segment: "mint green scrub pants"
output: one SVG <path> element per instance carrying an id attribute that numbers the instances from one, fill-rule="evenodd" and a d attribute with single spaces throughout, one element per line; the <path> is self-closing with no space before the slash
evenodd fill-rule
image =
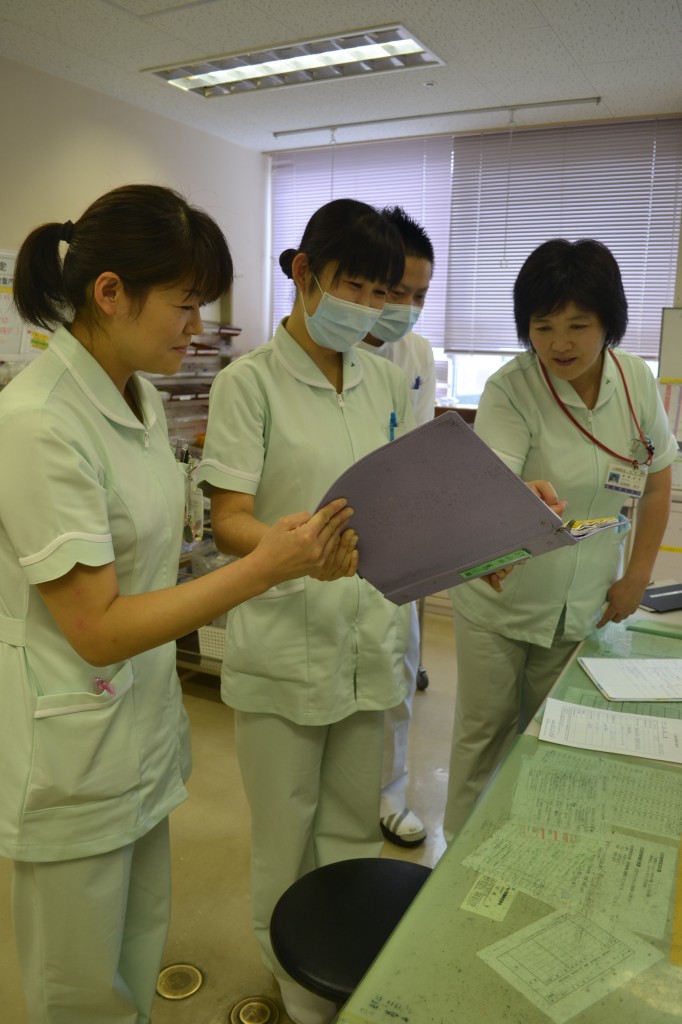
<path id="1" fill-rule="evenodd" d="M 417 603 L 413 602 L 410 608 L 410 626 L 408 644 L 403 660 L 403 665 L 408 691 L 406 696 L 401 703 L 385 712 L 384 735 L 384 744 L 380 814 L 382 818 L 394 813 L 401 813 L 407 806 L 408 766 L 408 737 L 420 658 L 420 630 Z"/>
<path id="2" fill-rule="evenodd" d="M 560 619 L 553 645 L 549 648 L 503 636 L 470 621 L 459 612 L 454 612 L 457 665 L 457 691 L 447 794 L 443 828 L 446 841 L 450 842 L 460 831 L 483 788 L 517 733 L 525 729 L 578 644 L 574 641 L 562 640 L 563 614 Z"/>
<path id="3" fill-rule="evenodd" d="M 122 848 L 94 856 L 58 862 L 14 862 L 12 897 L 14 928 L 30 1024 L 148 1024 L 167 935 L 170 915 L 170 856 L 168 818 L 164 819 L 142 838 Z"/>
<path id="4" fill-rule="evenodd" d="M 379 856 L 382 848 L 379 814 L 383 745 L 383 711 L 359 711 L 336 723 L 305 727 L 277 715 L 235 711 L 235 739 L 242 778 L 252 817 L 251 868 L 252 920 L 266 966 L 282 981 L 290 980 L 272 953 L 269 935 L 270 917 L 280 895 L 297 879 L 314 868 L 345 859 Z"/>

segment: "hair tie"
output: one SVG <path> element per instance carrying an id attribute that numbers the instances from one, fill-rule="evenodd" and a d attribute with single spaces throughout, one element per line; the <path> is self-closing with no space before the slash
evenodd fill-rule
<path id="1" fill-rule="evenodd" d="M 279 260 L 279 265 L 283 272 L 289 279 L 293 279 L 293 275 L 292 264 L 294 259 L 300 250 L 293 248 L 285 249 L 280 255 Z"/>
<path id="2" fill-rule="evenodd" d="M 69 220 L 62 224 L 60 230 L 59 239 L 70 245 L 73 234 L 74 224 Z"/>

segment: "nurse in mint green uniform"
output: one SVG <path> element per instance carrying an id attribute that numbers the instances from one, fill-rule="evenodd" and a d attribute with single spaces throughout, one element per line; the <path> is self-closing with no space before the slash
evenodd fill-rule
<path id="1" fill-rule="evenodd" d="M 300 515 L 277 525 L 247 561 L 176 588 L 186 477 L 171 453 L 161 402 L 155 388 L 135 371 L 175 373 L 193 336 L 201 331 L 199 304 L 219 297 L 231 284 L 233 263 L 219 226 L 171 190 L 145 185 L 120 188 L 98 199 L 75 224 L 46 224 L 31 233 L 18 254 L 15 303 L 26 321 L 57 329 L 47 349 L 0 394 L 0 441 L 4 454 L 0 497 L 0 855 L 14 859 L 13 920 L 30 1024 L 142 1024 L 149 1019 L 170 916 L 169 812 L 185 799 L 190 757 L 187 723 L 175 668 L 175 638 L 281 580 L 324 564 L 334 546 L 335 509 L 326 509 L 315 523 Z"/>
<path id="2" fill-rule="evenodd" d="M 398 608 L 356 575 L 343 578 L 331 563 L 324 572 L 275 588 L 228 615 L 221 697 L 236 710 L 236 739 L 241 771 L 252 814 L 252 879 L 254 924 L 267 966 L 276 974 L 290 1018 L 303 1024 L 329 1020 L 336 1009 L 291 982 L 273 957 L 267 932 L 275 901 L 299 876 L 317 866 L 346 858 L 376 856 L 381 850 L 379 819 L 384 710 L 400 703 L 406 692 L 402 663 L 409 632 L 409 607 Z M 269 523 L 295 507 L 313 508 L 334 480 L 354 462 L 390 440 L 392 414 L 402 430 L 414 426 L 405 377 L 399 368 L 354 348 L 380 315 L 388 285 L 400 280 L 403 268 L 402 243 L 394 228 L 372 208 L 352 200 L 337 200 L 319 209 L 308 224 L 299 250 L 286 250 L 279 263 L 298 289 L 293 309 L 269 343 L 241 357 L 218 375 L 212 389 L 206 442 L 199 477 L 211 493 L 214 537 L 223 551 L 242 556 L 249 552 Z"/>
<path id="3" fill-rule="evenodd" d="M 449 840 L 459 832 L 482 788 L 518 729 L 526 724 L 548 692 L 575 646 L 596 626 L 621 621 L 636 610 L 650 578 L 669 514 L 671 469 L 677 450 L 652 374 L 640 357 L 614 351 L 627 329 L 627 306 L 618 266 L 609 249 L 590 239 L 572 243 L 557 238 L 542 245 L 526 259 L 513 290 L 518 337 L 530 349 L 507 363 L 488 380 L 476 415 L 475 430 L 522 479 L 548 478 L 566 505 L 564 518 L 585 519 L 617 515 L 631 496 L 638 501 L 637 527 L 627 565 L 623 565 L 624 532 L 606 531 L 578 544 L 516 566 L 497 591 L 481 580 L 452 589 L 458 665 L 457 697 L 444 831 Z"/>

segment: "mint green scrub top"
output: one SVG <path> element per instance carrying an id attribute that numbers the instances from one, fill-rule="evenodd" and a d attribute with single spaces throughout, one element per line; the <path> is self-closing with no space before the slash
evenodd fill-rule
<path id="1" fill-rule="evenodd" d="M 244 355 L 219 373 L 211 390 L 206 445 L 197 478 L 206 486 L 255 495 L 255 518 L 270 524 L 285 514 L 313 510 L 334 480 L 354 462 L 388 441 L 391 412 L 406 429 L 414 426 L 404 374 L 398 367 L 354 348 L 343 356 L 343 391 L 338 393 L 298 343 L 280 326 L 271 342 Z M 221 691 L 224 702 L 241 711 L 275 713 L 304 726 L 334 723 L 359 710 L 385 709 L 401 702 L 406 693 L 402 663 L 409 632 L 409 606 L 397 607 L 357 576 L 326 583 L 307 577 L 284 583 L 232 610 L 228 615 Z M 362 568 L 362 536 L 358 544 Z"/>
<path id="2" fill-rule="evenodd" d="M 188 729 L 175 667 L 174 642 L 116 664 L 93 667 L 77 655 L 53 621 L 34 584 L 62 577 L 77 563 L 95 567 L 115 562 L 120 592 L 128 595 L 175 585 L 182 532 L 183 485 L 169 444 L 162 404 L 154 387 L 141 377 L 134 378 L 145 422 L 138 421 L 106 372 L 65 328 L 59 328 L 48 349 L 0 393 L 0 437 L 4 469 L 0 503 L 0 855 L 27 861 L 57 861 L 96 854 L 123 846 L 145 834 L 187 796 L 184 785 L 190 769 Z M 97 692 L 96 676 L 107 680 L 115 693 Z"/>
<path id="3" fill-rule="evenodd" d="M 563 518 L 584 519 L 618 515 L 628 496 L 605 487 L 608 466 L 620 462 L 597 446 L 572 423 L 553 398 L 534 352 L 530 351 L 515 357 L 488 379 L 476 414 L 475 430 L 507 465 L 524 480 L 544 479 L 552 482 L 560 498 L 569 502 Z M 566 611 L 563 639 L 580 641 L 591 631 L 600 617 L 608 588 L 621 574 L 623 534 L 611 529 L 516 566 L 504 581 L 502 593 L 496 594 L 485 582 L 477 581 L 453 588 L 450 593 L 454 609 L 470 620 L 504 636 L 550 648 L 564 606 Z M 550 377 L 560 398 L 583 427 L 613 451 L 628 457 L 632 440 L 638 436 L 619 371 L 608 351 L 605 355 L 598 401 L 590 411 L 568 382 Z M 674 461 L 677 449 L 653 376 L 642 359 L 618 350 L 616 356 L 623 370 L 638 421 L 645 436 L 650 436 L 656 448 L 650 472 L 661 471 Z"/>

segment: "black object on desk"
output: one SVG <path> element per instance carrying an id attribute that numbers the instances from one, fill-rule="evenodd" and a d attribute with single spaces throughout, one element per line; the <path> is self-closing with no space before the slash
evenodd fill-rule
<path id="1" fill-rule="evenodd" d="M 288 888 L 276 904 L 271 920 L 270 935 L 273 950 L 279 961 L 291 977 L 309 991 L 341 1005 L 349 998 L 376 957 L 432 870 L 423 865 L 391 858 L 359 858 L 334 863 L 317 868 L 301 877 Z"/>
<path id="2" fill-rule="evenodd" d="M 665 586 L 653 587 L 647 588 L 640 603 L 642 607 L 655 612 L 664 612 L 682 609 L 682 583 L 674 583 Z"/>

